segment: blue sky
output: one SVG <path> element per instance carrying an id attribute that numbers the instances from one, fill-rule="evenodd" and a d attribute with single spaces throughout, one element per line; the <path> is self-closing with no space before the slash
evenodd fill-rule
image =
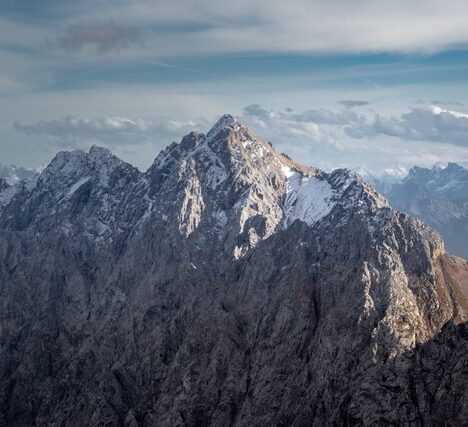
<path id="1" fill-rule="evenodd" d="M 303 162 L 327 169 L 344 166 L 373 173 L 402 173 L 414 164 L 427 166 L 439 162 L 457 161 L 468 166 L 468 3 L 464 1 L 355 1 L 332 0 L 326 3 L 314 1 L 242 0 L 232 3 L 211 0 L 183 1 L 84 0 L 75 2 L 52 0 L 3 0 L 0 5 L 0 163 L 14 163 L 31 167 L 46 163 L 61 149 L 88 148 L 92 143 L 107 146 L 119 156 L 143 169 L 149 166 L 161 148 L 194 128 L 203 132 L 223 113 L 230 112 L 286 152 Z"/>

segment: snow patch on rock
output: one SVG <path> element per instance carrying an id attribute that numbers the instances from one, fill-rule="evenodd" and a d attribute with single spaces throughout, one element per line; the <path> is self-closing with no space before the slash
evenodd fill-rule
<path id="1" fill-rule="evenodd" d="M 286 194 L 284 202 L 284 227 L 286 228 L 293 223 L 297 219 L 306 223 L 311 226 L 319 221 L 326 216 L 330 212 L 334 205 L 333 198 L 333 189 L 326 180 L 317 178 L 313 176 L 308 176 L 294 170 L 284 165 L 282 169 L 286 177 Z"/>
<path id="2" fill-rule="evenodd" d="M 67 194 L 68 197 L 72 195 L 74 193 L 83 185 L 87 182 L 89 181 L 90 177 L 88 176 L 89 177 L 84 177 L 80 179 L 74 184 L 72 185 Z"/>

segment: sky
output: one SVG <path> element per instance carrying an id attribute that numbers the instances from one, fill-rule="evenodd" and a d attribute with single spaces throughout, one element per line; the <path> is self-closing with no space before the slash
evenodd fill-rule
<path id="1" fill-rule="evenodd" d="M 192 130 L 206 132 L 221 114 L 230 113 L 286 153 L 301 162 L 328 170 L 345 166 L 365 174 L 400 176 L 413 165 L 428 166 L 454 161 L 468 167 L 468 2 L 464 0 L 354 0 L 307 0 L 238 0 L 230 3 L 211 0 L 80 0 L 1 0 L 0 5 L 0 163 L 34 167 L 47 164 L 59 150 L 86 149 L 95 144 L 110 148 L 115 154 L 143 170 L 150 166 L 160 150 Z"/>

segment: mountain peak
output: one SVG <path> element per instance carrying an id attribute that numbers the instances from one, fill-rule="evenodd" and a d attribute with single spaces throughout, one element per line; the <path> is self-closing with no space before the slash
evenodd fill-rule
<path id="1" fill-rule="evenodd" d="M 91 181 L 94 179 L 96 183 L 104 187 L 109 185 L 111 175 L 116 171 L 120 169 L 134 170 L 134 167 L 124 162 L 112 153 L 109 149 L 94 145 L 87 152 L 82 150 L 64 151 L 58 152 L 41 175 L 41 181 L 60 183 L 57 187 L 59 192 L 72 183 L 77 182 L 85 178 Z"/>
<path id="2" fill-rule="evenodd" d="M 241 425 L 319 425 L 329 419 L 329 424 L 412 425 L 462 425 L 467 416 L 460 390 L 466 389 L 466 323 L 468 319 L 468 263 L 445 254 L 441 239 L 424 224 L 394 210 L 355 174 L 344 168 L 329 173 L 295 163 L 230 116 L 223 116 L 212 129 L 213 138 L 194 132 L 165 149 L 145 174 L 98 148 L 58 154 L 33 186 L 15 186 L 0 192 L 0 284 L 2 315 L 0 374 L 2 379 L 0 419 L 11 425 L 64 424 L 75 418 L 86 424 L 170 425 L 174 424 Z M 443 365 L 441 375 L 434 374 Z"/>
<path id="3" fill-rule="evenodd" d="M 466 169 L 462 167 L 462 166 L 457 163 L 453 162 L 448 162 L 446 169 L 448 170 L 455 171 L 462 171 Z"/>
<path id="4" fill-rule="evenodd" d="M 93 156 L 101 157 L 102 156 L 106 157 L 110 156 L 114 157 L 113 153 L 107 148 L 100 146 L 96 145 L 92 145 L 89 150 L 89 154 Z"/>
<path id="5" fill-rule="evenodd" d="M 222 131 L 228 128 L 235 129 L 239 128 L 242 126 L 235 117 L 230 114 L 224 114 L 219 118 L 211 129 L 207 134 L 208 138 L 214 137 Z"/>

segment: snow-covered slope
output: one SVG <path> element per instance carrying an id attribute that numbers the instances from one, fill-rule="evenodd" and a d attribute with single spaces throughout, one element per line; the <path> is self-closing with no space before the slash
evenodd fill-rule
<path id="1" fill-rule="evenodd" d="M 314 176 L 304 175 L 286 166 L 282 169 L 287 179 L 286 184 L 286 196 L 284 202 L 284 223 L 287 226 L 297 220 L 303 221 L 310 226 L 314 224 L 330 213 L 333 207 L 333 189 L 326 179 L 320 179 Z"/>

